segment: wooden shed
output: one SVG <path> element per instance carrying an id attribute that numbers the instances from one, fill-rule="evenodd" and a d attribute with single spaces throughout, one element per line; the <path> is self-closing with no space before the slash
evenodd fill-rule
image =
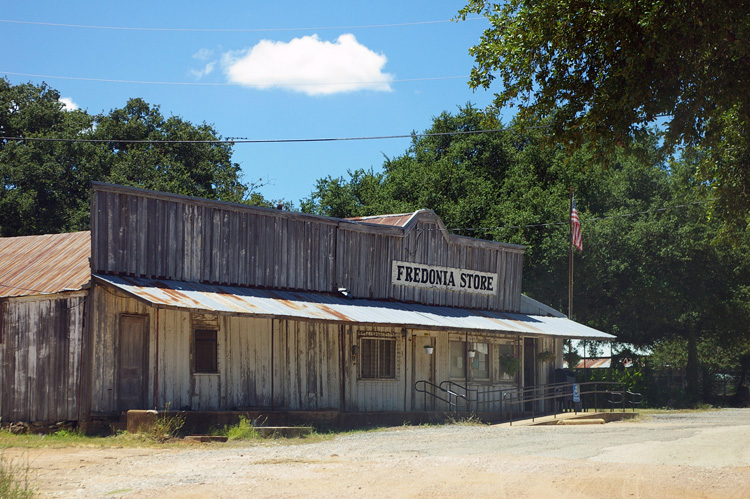
<path id="1" fill-rule="evenodd" d="M 332 411 L 340 413 L 443 411 L 451 407 L 422 388 L 452 385 L 472 392 L 485 413 L 503 409 L 501 390 L 546 383 L 556 367 L 562 367 L 562 342 L 569 338 L 608 340 L 614 337 L 566 319 L 562 314 L 521 294 L 523 247 L 449 234 L 439 217 L 431 210 L 346 220 L 214 201 L 98 183 L 92 186 L 90 252 L 79 257 L 88 273 L 75 291 L 51 290 L 55 297 L 81 301 L 66 305 L 69 343 L 66 391 L 79 394 L 74 404 L 79 419 L 114 416 L 131 409 L 179 409 L 197 411 Z M 34 323 L 43 313 L 29 310 L 25 323 L 2 296 L 2 415 L 20 419 L 40 417 L 31 403 L 10 402 L 15 385 L 26 382 L 27 391 L 45 391 L 11 358 L 9 337 L 20 338 L 43 334 Z"/>
<path id="2" fill-rule="evenodd" d="M 90 275 L 88 257 L 90 253 L 90 232 L 6 238 L 0 238 L 0 384 L 2 391 L 0 398 L 0 422 L 25 421 L 77 421 L 81 418 L 80 389 L 83 372 L 85 315 Z"/>

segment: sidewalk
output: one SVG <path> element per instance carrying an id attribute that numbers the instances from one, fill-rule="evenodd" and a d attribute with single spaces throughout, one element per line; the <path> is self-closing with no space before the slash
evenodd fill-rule
<path id="1" fill-rule="evenodd" d="M 569 412 L 559 413 L 555 416 L 551 415 L 537 417 L 533 419 L 522 419 L 516 420 L 511 423 L 507 422 L 494 425 L 499 427 L 522 426 L 556 425 L 560 421 L 582 419 L 602 419 L 606 423 L 614 421 L 619 421 L 627 419 L 632 419 L 638 417 L 638 412 L 579 412 L 577 413 Z"/>

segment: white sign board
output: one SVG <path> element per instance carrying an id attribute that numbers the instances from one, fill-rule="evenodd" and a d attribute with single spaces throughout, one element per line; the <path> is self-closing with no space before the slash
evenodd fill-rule
<path id="1" fill-rule="evenodd" d="M 393 285 L 438 289 L 479 294 L 496 295 L 498 287 L 498 275 L 492 273 L 435 266 L 397 261 L 392 261 L 392 277 L 391 281 Z"/>

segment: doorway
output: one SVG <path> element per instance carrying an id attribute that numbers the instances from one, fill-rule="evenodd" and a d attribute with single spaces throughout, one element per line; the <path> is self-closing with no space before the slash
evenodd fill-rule
<path id="1" fill-rule="evenodd" d="M 147 374 L 148 358 L 148 317 L 139 315 L 121 315 L 120 320 L 120 327 L 118 359 L 118 410 L 123 411 L 134 409 L 147 409 L 147 384 L 148 378 Z"/>

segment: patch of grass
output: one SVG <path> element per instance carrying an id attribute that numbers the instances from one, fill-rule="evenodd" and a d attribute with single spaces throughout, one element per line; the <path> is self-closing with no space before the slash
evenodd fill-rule
<path id="1" fill-rule="evenodd" d="M 259 439 L 260 436 L 256 428 L 256 423 L 258 421 L 240 415 L 238 424 L 232 425 L 226 425 L 222 428 L 214 431 L 213 434 L 228 437 L 228 440 L 240 440 Z"/>
<path id="2" fill-rule="evenodd" d="M 162 443 L 169 441 L 177 437 L 185 422 L 185 415 L 178 413 L 171 413 L 167 410 L 156 414 L 153 424 L 147 427 L 140 429 L 139 433 L 147 439 L 155 442 Z"/>
<path id="3" fill-rule="evenodd" d="M 486 424 L 479 417 L 474 414 L 464 416 L 449 416 L 446 423 L 451 425 L 470 426 L 485 426 Z"/>
<path id="4" fill-rule="evenodd" d="M 30 482 L 28 465 L 17 465 L 12 462 L 6 460 L 5 456 L 0 453 L 0 498 L 15 499 L 20 499 L 31 498 L 35 496 L 35 492 Z"/>

